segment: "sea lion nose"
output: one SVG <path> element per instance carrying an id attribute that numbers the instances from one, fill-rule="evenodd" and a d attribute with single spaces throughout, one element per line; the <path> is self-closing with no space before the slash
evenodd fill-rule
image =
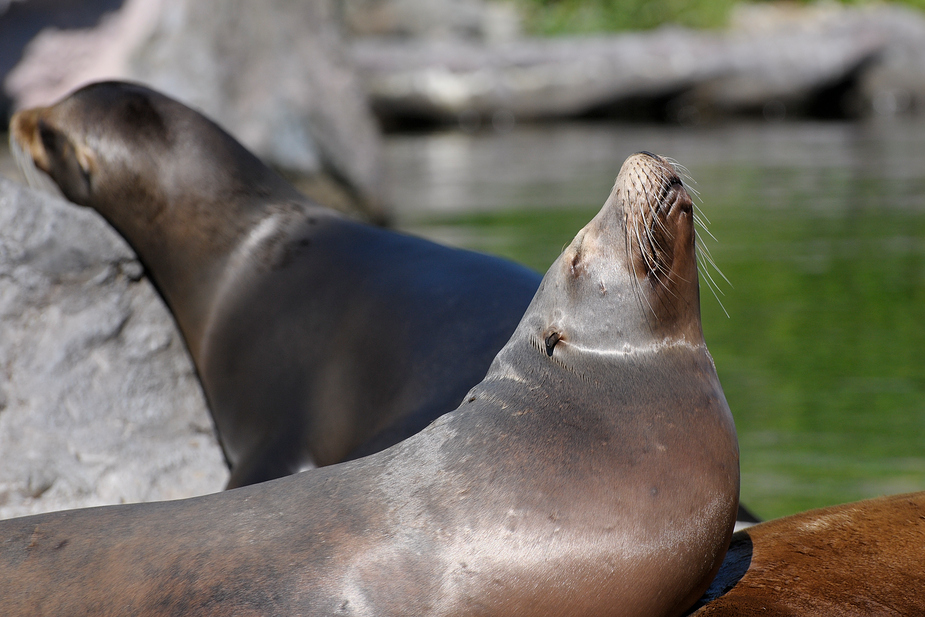
<path id="1" fill-rule="evenodd" d="M 648 151 L 643 150 L 636 153 L 637 154 L 645 155 L 650 157 L 658 161 L 659 162 L 664 162 L 662 158 Z"/>

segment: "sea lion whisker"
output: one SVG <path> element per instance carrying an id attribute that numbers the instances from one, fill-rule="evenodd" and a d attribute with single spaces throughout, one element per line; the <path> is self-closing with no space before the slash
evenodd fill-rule
<path id="1" fill-rule="evenodd" d="M 627 264 L 633 264 L 635 260 L 632 244 L 633 237 L 635 236 L 639 251 L 645 262 L 646 258 L 646 254 L 643 248 L 638 228 L 638 217 L 633 216 L 632 229 L 632 233 L 626 235 L 629 239 L 624 246 L 625 260 Z M 646 310 L 654 316 L 657 315 L 649 303 L 647 296 L 642 289 L 641 283 L 635 274 L 633 268 L 630 275 L 633 291 L 640 309 Z M 648 262 L 646 265 L 647 270 L 649 269 Z"/>
<path id="2" fill-rule="evenodd" d="M 672 157 L 666 156 L 661 156 L 662 160 L 664 161 L 673 168 L 677 171 L 682 170 L 685 172 L 688 171 L 686 167 L 678 161 Z"/>
<path id="3" fill-rule="evenodd" d="M 692 279 L 682 275 L 678 273 L 670 273 L 669 277 L 673 276 L 675 281 L 680 281 L 684 283 L 692 283 L 693 281 Z M 673 294 L 676 292 L 672 292 Z"/>
<path id="4" fill-rule="evenodd" d="M 681 184 L 690 196 L 692 203 L 696 208 L 696 204 L 702 202 L 702 199 L 699 191 L 696 187 L 696 182 L 689 174 L 685 174 L 681 180 Z"/>
<path id="5" fill-rule="evenodd" d="M 667 228 L 663 219 L 658 215 L 666 204 L 668 193 L 675 184 L 674 179 L 666 176 L 660 176 L 657 185 L 659 188 L 657 198 L 653 192 L 652 197 L 647 200 L 651 216 L 651 221 L 650 225 L 653 227 L 657 226 L 666 234 L 671 235 Z"/>
<path id="6" fill-rule="evenodd" d="M 649 221 L 654 221 L 658 220 L 657 209 L 658 203 L 659 203 L 657 199 L 653 199 L 653 195 L 649 191 L 647 182 L 642 185 L 642 191 L 645 197 L 644 201 L 645 205 L 648 209 L 649 215 Z M 652 235 L 651 223 L 647 222 L 646 227 L 647 234 L 652 238 L 652 245 L 656 244 L 654 238 Z M 652 204 L 654 200 L 655 205 Z"/>
<path id="7" fill-rule="evenodd" d="M 707 235 L 714 242 L 718 242 L 716 236 L 709 230 L 708 226 L 709 220 L 706 216 L 700 209 L 695 207 L 694 212 L 695 233 L 697 254 L 699 258 L 697 263 L 702 266 L 705 274 L 708 274 L 707 269 L 711 266 L 728 285 L 733 286 L 729 280 L 718 266 L 713 257 L 709 247 L 705 240 L 701 235 L 701 231 Z M 714 295 L 719 291 L 718 286 L 714 293 Z"/>
<path id="8" fill-rule="evenodd" d="M 712 261 L 712 258 L 699 248 L 697 248 L 698 257 L 705 261 L 708 261 L 719 274 L 729 283 L 728 279 L 725 278 L 720 270 L 715 265 Z M 703 275 L 709 279 L 710 283 L 715 284 L 716 282 L 705 265 L 700 271 Z M 717 291 L 723 295 L 726 295 L 724 294 L 717 285 Z"/>
<path id="9" fill-rule="evenodd" d="M 672 167 L 679 176 L 689 181 L 690 184 L 696 184 L 696 181 L 691 174 L 687 167 L 671 157 L 662 157 L 668 165 Z M 690 191 L 693 189 L 685 183 L 686 188 Z"/>
<path id="10" fill-rule="evenodd" d="M 700 273 L 704 275 L 707 279 L 710 285 L 714 286 L 716 288 L 716 292 L 722 295 L 726 295 L 719 286 L 719 282 L 714 278 L 709 269 L 704 266 L 704 267 L 700 269 Z M 721 275 L 723 274 L 720 270 L 716 269 L 714 265 L 714 269 Z M 728 279 L 725 283 L 729 283 Z"/>
<path id="11" fill-rule="evenodd" d="M 662 190 L 666 190 L 667 186 L 669 186 L 675 178 L 675 176 L 668 173 L 663 169 L 660 168 L 657 173 L 656 177 L 660 186 L 661 186 Z"/>
<path id="12" fill-rule="evenodd" d="M 699 189 L 696 188 L 697 183 L 687 167 L 670 157 L 662 157 L 674 170 L 681 184 L 692 198 L 693 202 L 701 201 Z"/>
<path id="13" fill-rule="evenodd" d="M 710 265 L 723 279 L 729 285 L 734 287 L 729 279 L 723 273 L 714 260 L 709 248 L 702 243 L 698 243 L 697 248 L 697 253 L 705 259 L 708 265 Z M 697 235 L 697 239 L 699 240 L 699 235 Z"/>
<path id="14" fill-rule="evenodd" d="M 673 306 L 672 299 L 678 298 L 668 290 L 668 294 L 658 294 L 658 301 L 663 310 L 670 315 Z"/>
<path id="15" fill-rule="evenodd" d="M 728 319 L 729 315 L 719 295 L 725 295 L 722 291 L 718 282 L 710 272 L 711 267 L 728 285 L 733 286 L 729 280 L 716 263 L 702 233 L 712 241 L 719 242 L 709 228 L 711 222 L 707 215 L 697 206 L 696 202 L 701 201 L 699 193 L 694 186 L 696 182 L 691 175 L 688 169 L 673 159 L 668 158 L 664 159 L 681 175 L 686 179 L 685 188 L 692 197 L 693 209 L 693 217 L 695 228 L 695 247 L 699 272 L 704 276 L 704 282 Z"/>
<path id="16" fill-rule="evenodd" d="M 649 225 L 644 225 L 645 237 L 647 241 L 647 256 L 651 257 L 654 268 L 657 268 L 657 258 L 660 247 L 653 228 Z"/>
<path id="17" fill-rule="evenodd" d="M 706 266 L 699 269 L 700 273 L 703 274 L 706 285 L 728 319 L 730 316 L 719 296 L 724 294 Z M 698 247 L 697 251 L 699 256 L 703 256 L 703 251 Z M 721 274 L 725 280 L 725 277 L 719 269 L 714 265 L 714 269 Z M 708 256 L 707 258 L 712 264 L 712 258 Z"/>
<path id="18" fill-rule="evenodd" d="M 659 239 L 655 232 L 656 225 L 666 234 L 670 233 L 665 227 L 655 208 L 651 205 L 650 195 L 647 186 L 643 185 L 643 194 L 646 198 L 644 207 L 648 207 L 648 218 L 641 213 L 634 215 L 634 227 L 636 231 L 641 255 L 648 271 L 657 278 L 665 274 L 669 271 L 660 256 L 664 252 Z M 644 236 L 637 231 L 640 224 L 641 218 L 645 232 Z M 647 242 L 642 242 L 644 237 Z"/>
<path id="19" fill-rule="evenodd" d="M 695 216 L 697 216 L 699 221 L 701 221 L 702 226 L 706 227 L 712 224 L 711 221 L 704 211 L 694 204 L 694 208 Z"/>
<path id="20" fill-rule="evenodd" d="M 664 234 L 670 235 L 670 232 L 665 224 L 663 218 L 658 216 L 657 211 L 653 213 L 653 220 L 652 218 L 653 228 L 658 227 Z"/>
<path id="21" fill-rule="evenodd" d="M 644 242 L 642 233 L 640 233 L 638 220 L 634 216 L 634 230 L 637 240 L 639 251 L 645 265 L 647 272 L 654 272 L 658 266 L 653 255 L 654 251 L 650 250 L 651 245 L 654 239 L 649 236 L 650 230 L 646 226 L 646 241 Z"/>
<path id="22" fill-rule="evenodd" d="M 667 276 L 657 277 L 658 283 L 662 286 L 663 290 L 667 292 L 671 297 L 676 298 L 678 297 L 676 293 L 668 284 L 668 280 L 670 280 L 672 276 L 672 272 L 666 270 Z M 675 274 L 676 279 L 681 280 L 687 282 L 684 278 L 677 274 Z M 664 296 L 658 296 L 664 300 Z"/>
<path id="23" fill-rule="evenodd" d="M 665 202 L 665 193 L 661 193 L 658 197 L 651 200 L 655 203 L 647 203 L 651 217 L 650 220 L 651 221 L 650 226 L 659 226 L 663 231 L 667 232 L 663 219 L 659 216 L 659 212 L 662 208 Z"/>
<path id="24" fill-rule="evenodd" d="M 718 289 L 716 284 L 708 273 L 704 273 L 708 281 L 707 286 L 711 293 L 714 297 L 721 308 L 721 309 L 727 318 L 730 318 L 730 316 L 718 294 Z"/>
<path id="25" fill-rule="evenodd" d="M 707 234 L 708 237 L 714 241 L 718 241 L 717 239 L 707 227 L 708 220 L 706 224 L 696 209 L 694 212 L 694 221 L 697 228 Z"/>

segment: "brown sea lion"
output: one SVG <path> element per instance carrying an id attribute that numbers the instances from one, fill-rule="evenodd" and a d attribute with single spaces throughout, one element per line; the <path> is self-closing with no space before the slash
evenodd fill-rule
<path id="1" fill-rule="evenodd" d="M 695 617 L 788 617 L 792 616 L 843 617 L 855 615 L 925 616 L 925 491 L 818 509 L 763 523 L 735 534 L 719 573 L 693 613 Z"/>
<path id="2" fill-rule="evenodd" d="M 506 260 L 445 246 L 352 221 L 309 201 L 210 120 L 179 103 L 140 85 L 106 81 L 83 88 L 53 106 L 20 112 L 11 119 L 11 144 L 53 179 L 70 201 L 96 209 L 133 247 L 176 318 L 196 365 L 232 475 L 228 487 L 245 485 L 379 451 L 420 430 L 438 416 L 455 408 L 469 389 L 483 377 L 491 361 L 510 336 L 536 290 L 540 275 Z"/>
<path id="3" fill-rule="evenodd" d="M 671 166 L 655 156 L 641 153 L 628 159 L 606 204 L 552 265 L 514 334 L 495 359 L 485 379 L 468 393 L 462 405 L 407 440 L 371 456 L 244 488 L 186 500 L 60 512 L 0 522 L 0 614 L 277 615 L 678 615 L 703 593 L 718 568 L 732 532 L 738 496 L 738 454 L 734 425 L 701 332 L 691 200 Z"/>

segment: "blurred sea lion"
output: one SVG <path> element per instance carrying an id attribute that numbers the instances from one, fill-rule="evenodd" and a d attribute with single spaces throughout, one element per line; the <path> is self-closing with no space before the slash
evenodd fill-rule
<path id="1" fill-rule="evenodd" d="M 231 473 L 229 488 L 249 484 L 379 451 L 420 430 L 438 416 L 455 408 L 469 389 L 483 378 L 491 361 L 510 336 L 536 290 L 541 277 L 533 271 L 503 259 L 452 248 L 353 221 L 308 200 L 210 120 L 186 106 L 140 85 L 105 81 L 84 87 L 51 107 L 20 111 L 11 120 L 10 139 L 28 175 L 31 164 L 52 178 L 69 200 L 97 210 L 133 247 L 176 318 L 200 376 Z"/>

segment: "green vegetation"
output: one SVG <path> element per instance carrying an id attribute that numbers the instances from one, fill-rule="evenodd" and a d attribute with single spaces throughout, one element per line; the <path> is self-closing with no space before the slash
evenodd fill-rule
<path id="1" fill-rule="evenodd" d="M 725 25 L 736 0 L 519 0 L 528 31 L 535 34 L 548 35 L 572 33 L 587 33 L 653 29 L 668 22 L 696 28 L 718 28 Z"/>
<path id="2" fill-rule="evenodd" d="M 694 28 L 707 29 L 721 28 L 727 25 L 734 5 L 744 3 L 740 0 L 516 0 L 524 16 L 527 31 L 533 34 L 548 35 L 606 32 L 652 29 L 667 24 L 675 24 Z M 897 3 L 925 10 L 925 0 L 898 0 Z M 871 0 L 840 0 L 841 4 L 852 5 L 871 4 Z M 813 4 L 807 0 L 788 4 Z"/>

